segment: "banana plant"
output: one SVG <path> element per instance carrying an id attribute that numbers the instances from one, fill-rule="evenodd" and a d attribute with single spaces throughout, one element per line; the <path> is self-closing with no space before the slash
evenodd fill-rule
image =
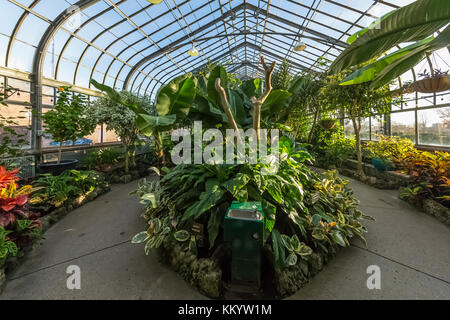
<path id="1" fill-rule="evenodd" d="M 341 85 L 351 85 L 372 81 L 371 88 L 380 88 L 406 71 L 412 68 L 431 52 L 447 46 L 449 42 L 449 30 L 448 26 L 438 37 L 432 38 L 433 34 L 450 23 L 450 2 L 446 0 L 419 0 L 409 5 L 390 12 L 375 22 L 367 28 L 362 30 L 350 37 L 348 41 L 351 45 L 334 61 L 330 68 L 331 73 L 338 73 L 345 69 L 371 60 L 377 57 L 402 43 L 411 42 L 415 43 L 388 55 L 363 68 L 358 70 L 342 81 Z"/>
<path id="2" fill-rule="evenodd" d="M 129 108 L 136 114 L 136 125 L 140 133 L 149 136 L 153 136 L 155 140 L 155 147 L 160 167 L 165 166 L 165 156 L 163 147 L 162 136 L 163 132 L 170 130 L 178 123 L 184 120 L 189 113 L 189 110 L 195 98 L 195 89 L 197 85 L 195 78 L 190 74 L 186 74 L 173 80 L 168 84 L 160 89 L 157 95 L 156 104 L 157 116 L 150 114 L 136 105 L 126 103 L 121 99 L 120 94 L 113 89 L 92 79 L 91 82 L 96 88 L 106 93 L 112 100 Z"/>

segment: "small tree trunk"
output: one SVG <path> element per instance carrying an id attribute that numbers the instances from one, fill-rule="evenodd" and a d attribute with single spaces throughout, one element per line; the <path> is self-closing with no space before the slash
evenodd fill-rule
<path id="1" fill-rule="evenodd" d="M 155 136 L 155 145 L 156 157 L 157 155 L 159 169 L 162 169 L 166 164 L 164 150 L 163 145 L 162 136 L 161 132 L 157 132 L 157 133 Z"/>
<path id="2" fill-rule="evenodd" d="M 321 110 L 320 106 L 317 106 L 317 109 L 315 113 L 313 124 L 308 137 L 308 143 L 311 143 L 312 137 L 313 132 L 318 120 L 318 118 L 320 114 L 320 110 Z"/>
<path id="3" fill-rule="evenodd" d="M 57 164 L 59 165 L 61 163 L 62 155 L 63 141 L 61 141 L 60 144 L 58 152 L 58 157 Z"/>
<path id="4" fill-rule="evenodd" d="M 356 151 L 358 163 L 357 167 L 357 171 L 356 174 L 360 177 L 365 177 L 365 174 L 363 168 L 362 154 L 361 147 L 360 131 L 361 129 L 360 118 L 356 119 L 355 117 L 352 117 L 352 121 L 354 129 L 355 134 L 356 146 Z"/>
<path id="5" fill-rule="evenodd" d="M 125 172 L 128 173 L 129 171 L 129 152 L 127 148 L 126 147 L 125 154 Z"/>

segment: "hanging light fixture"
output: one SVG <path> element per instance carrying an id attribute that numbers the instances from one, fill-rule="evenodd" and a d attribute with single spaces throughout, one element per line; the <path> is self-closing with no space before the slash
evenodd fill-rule
<path id="1" fill-rule="evenodd" d="M 199 55 L 199 52 L 193 43 L 192 49 L 188 51 L 188 54 L 191 56 L 195 57 Z"/>
<path id="2" fill-rule="evenodd" d="M 159 4 L 163 1 L 161 0 L 146 0 L 149 2 L 153 4 Z"/>
<path id="3" fill-rule="evenodd" d="M 301 37 L 295 46 L 294 49 L 294 51 L 299 52 L 304 51 L 307 47 L 307 45 L 303 42 L 301 41 Z"/>

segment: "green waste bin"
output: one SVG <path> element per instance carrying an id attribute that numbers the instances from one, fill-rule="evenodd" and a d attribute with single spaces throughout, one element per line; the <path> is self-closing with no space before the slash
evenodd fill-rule
<path id="1" fill-rule="evenodd" d="M 231 271 L 232 287 L 238 291 L 254 291 L 259 289 L 261 285 L 261 257 L 264 235 L 264 217 L 261 203 L 257 202 L 249 202 L 243 203 L 237 202 L 233 202 L 226 215 L 224 228 L 225 236 L 225 241 L 232 243 L 232 256 Z"/>

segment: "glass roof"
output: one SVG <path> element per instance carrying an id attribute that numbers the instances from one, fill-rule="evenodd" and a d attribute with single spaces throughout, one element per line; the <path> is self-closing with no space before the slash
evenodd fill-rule
<path id="1" fill-rule="evenodd" d="M 319 56 L 333 61 L 346 46 L 346 39 L 355 32 L 367 26 L 377 18 L 394 9 L 409 4 L 414 0 L 267 0 L 164 0 L 159 4 L 152 4 L 146 0 L 0 0 L 0 44 L 2 48 L 0 55 L 0 66 L 40 74 L 45 78 L 53 79 L 88 88 L 91 78 L 119 89 L 126 89 L 142 94 L 154 95 L 162 84 L 179 75 L 200 69 L 210 62 L 225 64 L 229 70 L 242 78 L 261 77 L 260 56 L 280 62 L 285 58 L 289 60 L 294 73 L 303 70 L 324 71 L 317 63 Z M 306 50 L 296 53 L 293 48 L 300 38 L 307 46 Z M 198 51 L 199 56 L 193 57 L 186 54 L 194 45 Z"/>

